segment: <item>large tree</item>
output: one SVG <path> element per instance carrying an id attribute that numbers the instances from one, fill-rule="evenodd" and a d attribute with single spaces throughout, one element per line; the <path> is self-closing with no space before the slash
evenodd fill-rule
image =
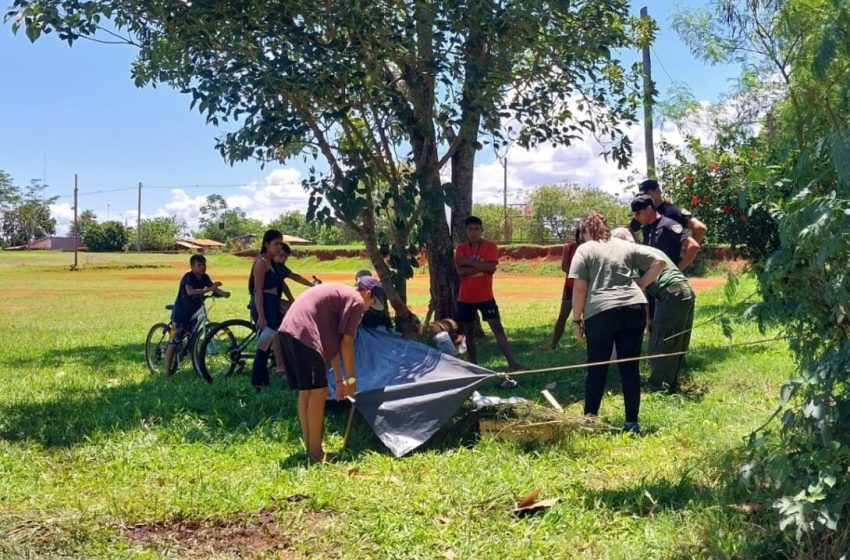
<path id="1" fill-rule="evenodd" d="M 768 210 L 777 225 L 779 248 L 756 268 L 763 302 L 754 307 L 761 321 L 776 321 L 799 362 L 795 374 L 781 390 L 781 409 L 750 438 L 749 461 L 739 469 L 753 499 L 769 502 L 779 515 L 779 528 L 794 532 L 803 549 L 784 554 L 789 557 L 840 558 L 850 550 L 850 358 L 850 275 L 846 274 L 850 253 L 850 40 L 850 4 L 845 0 L 714 0 L 711 11 L 698 12 L 699 18 L 684 19 L 683 31 L 700 33 L 691 46 L 705 58 L 743 61 L 766 82 L 779 76 L 779 97 L 761 97 L 766 119 L 753 131 L 766 154 L 752 153 L 737 186 L 741 202 L 749 204 L 748 194 L 759 192 L 758 202 L 740 217 L 749 221 L 755 210 Z"/>
<path id="2" fill-rule="evenodd" d="M 247 234 L 261 234 L 264 228 L 262 222 L 256 219 L 250 218 L 244 210 L 238 207 L 229 208 L 227 202 L 221 195 L 213 194 L 207 196 L 205 204 L 200 207 L 199 229 L 195 237 L 210 239 L 221 242 Z"/>
<path id="3" fill-rule="evenodd" d="M 623 69 L 611 50 L 631 45 L 626 0 L 522 1 L 507 3 L 492 0 L 440 1 L 274 1 L 268 0 L 179 2 L 159 0 L 16 0 L 7 15 L 34 40 L 49 30 L 70 43 L 80 38 L 135 44 L 141 51 L 132 71 L 137 84 L 166 83 L 191 95 L 193 102 L 212 124 L 233 121 L 232 131 L 219 139 L 218 147 L 228 160 L 282 161 L 297 154 L 325 160 L 304 183 L 312 192 L 309 217 L 340 219 L 361 236 L 375 268 L 386 285 L 391 276 L 388 261 L 403 275 L 410 275 L 414 242 L 423 241 L 428 251 L 432 303 L 440 316 L 452 315 L 457 284 L 452 255 L 452 235 L 445 217 L 445 204 L 452 204 L 455 223 L 470 213 L 474 154 L 487 142 L 503 143 L 505 130 L 521 146 L 548 141 L 567 144 L 590 132 L 609 141 L 612 154 L 624 162 L 631 148 L 617 125 L 634 120 L 631 74 Z M 382 253 L 374 221 L 382 215 L 391 226 L 385 249 Z M 390 287 L 388 293 L 402 324 L 411 316 L 397 292 Z M 442 182 L 440 173 L 451 161 L 453 190 Z"/>
<path id="4" fill-rule="evenodd" d="M 37 180 L 31 180 L 30 184 L 24 188 L 16 187 L 7 173 L 0 172 L 0 245 L 5 246 L 25 245 L 38 239 L 55 233 L 56 221 L 51 215 L 50 206 L 58 197 L 48 197 L 43 194 L 48 187 Z"/>
<path id="5" fill-rule="evenodd" d="M 557 240 L 562 242 L 572 238 L 573 226 L 590 210 L 596 210 L 602 214 L 611 228 L 627 225 L 630 218 L 629 207 L 605 191 L 573 184 L 543 185 L 528 193 L 527 202 L 531 207 L 534 219 L 545 227 Z"/>

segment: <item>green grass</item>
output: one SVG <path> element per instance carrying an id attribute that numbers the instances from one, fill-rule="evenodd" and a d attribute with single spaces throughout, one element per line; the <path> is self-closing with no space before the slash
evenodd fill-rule
<path id="1" fill-rule="evenodd" d="M 183 255 L 88 255 L 83 270 L 69 272 L 70 254 L 40 253 L 0 253 L 0 283 L 5 290 L 0 315 L 0 558 L 124 558 L 237 557 L 233 550 L 210 549 L 210 543 L 161 539 L 157 547 L 128 537 L 133 526 L 168 528 L 220 524 L 270 509 L 285 529 L 285 550 L 262 553 L 248 547 L 241 557 L 448 558 L 713 558 L 771 556 L 776 526 L 728 506 L 747 497 L 729 483 L 743 439 L 776 406 L 779 385 L 793 372 L 793 361 L 782 342 L 735 350 L 716 349 L 690 356 L 683 396 L 645 395 L 640 413 L 644 436 L 633 440 L 617 433 L 575 434 L 553 446 L 525 446 L 476 438 L 473 413 L 463 410 L 452 427 L 439 434 L 425 450 L 394 460 L 358 419 L 347 451 L 335 465 L 307 466 L 300 444 L 293 394 L 278 383 L 261 395 L 252 394 L 246 377 L 208 386 L 184 368 L 168 381 L 151 377 L 143 365 L 143 340 L 150 324 L 168 317 L 162 306 L 172 300 L 187 257 Z M 570 340 L 556 353 L 541 353 L 536 346 L 550 334 L 560 296 L 556 282 L 529 302 L 511 298 L 496 285 L 508 334 L 521 360 L 534 368 L 582 362 L 584 352 Z M 216 300 L 209 312 L 213 320 L 245 315 L 245 283 L 250 261 L 223 255 L 210 257 L 209 273 L 235 291 L 231 300 Z M 572 416 L 580 414 L 584 375 L 572 372 L 524 376 L 516 393 L 537 400 L 546 382 L 557 382 L 553 393 Z M 561 502 L 544 514 L 519 520 L 508 512 L 512 503 L 533 489 Z M 351 274 L 364 265 L 356 259 L 330 262 L 296 259 L 291 266 L 302 274 Z M 616 373 L 612 373 L 602 412 L 614 426 L 624 420 Z M 331 407 L 326 422 L 328 449 L 340 447 L 347 407 Z M 721 347 L 726 343 L 718 323 L 697 328 L 692 347 Z M 698 295 L 697 323 L 723 308 L 722 288 Z M 504 364 L 490 335 L 482 346 L 483 365 L 501 370 Z M 753 323 L 738 321 L 734 342 L 761 338 Z M 754 286 L 746 280 L 739 292 L 749 294 Z M 506 394 L 493 387 L 487 394 Z"/>

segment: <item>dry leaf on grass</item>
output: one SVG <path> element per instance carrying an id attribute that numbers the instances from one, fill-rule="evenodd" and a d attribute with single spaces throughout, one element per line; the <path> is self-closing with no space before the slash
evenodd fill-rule
<path id="1" fill-rule="evenodd" d="M 516 503 L 516 509 L 524 508 L 529 506 L 536 502 L 539 495 L 539 490 L 535 489 L 526 495 L 526 496 Z"/>

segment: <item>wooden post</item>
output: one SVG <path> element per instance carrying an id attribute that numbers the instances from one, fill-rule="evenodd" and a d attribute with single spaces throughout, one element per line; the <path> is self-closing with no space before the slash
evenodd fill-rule
<path id="1" fill-rule="evenodd" d="M 138 184 L 137 217 L 137 231 L 136 248 L 137 252 L 141 252 L 141 198 L 142 184 L 140 181 Z"/>
<path id="2" fill-rule="evenodd" d="M 510 234 L 510 230 L 508 222 L 507 186 L 507 179 L 508 161 L 506 156 L 502 161 L 503 167 L 503 206 L 504 220 L 503 224 L 504 232 L 504 243 L 507 244 L 511 243 Z"/>
<path id="3" fill-rule="evenodd" d="M 650 44 L 647 40 L 642 47 L 643 85 L 644 135 L 646 158 L 646 165 L 647 169 L 646 174 L 647 178 L 656 178 L 653 132 L 653 104 L 652 97 L 654 89 L 654 85 L 652 81 L 651 72 Z M 640 12 L 641 19 L 649 19 L 647 7 L 643 7 Z"/>
<path id="4" fill-rule="evenodd" d="M 78 239 L 79 235 L 78 214 L 78 177 L 75 173 L 74 200 L 74 218 L 73 235 L 72 235 L 74 242 L 74 262 L 72 270 L 76 270 L 78 266 Z"/>

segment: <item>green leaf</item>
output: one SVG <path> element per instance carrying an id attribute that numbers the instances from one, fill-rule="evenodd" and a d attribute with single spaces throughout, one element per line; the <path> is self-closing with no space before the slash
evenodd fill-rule
<path id="1" fill-rule="evenodd" d="M 38 24 L 34 23 L 31 23 L 26 26 L 26 35 L 29 39 L 33 43 L 41 36 L 42 30 Z"/>

